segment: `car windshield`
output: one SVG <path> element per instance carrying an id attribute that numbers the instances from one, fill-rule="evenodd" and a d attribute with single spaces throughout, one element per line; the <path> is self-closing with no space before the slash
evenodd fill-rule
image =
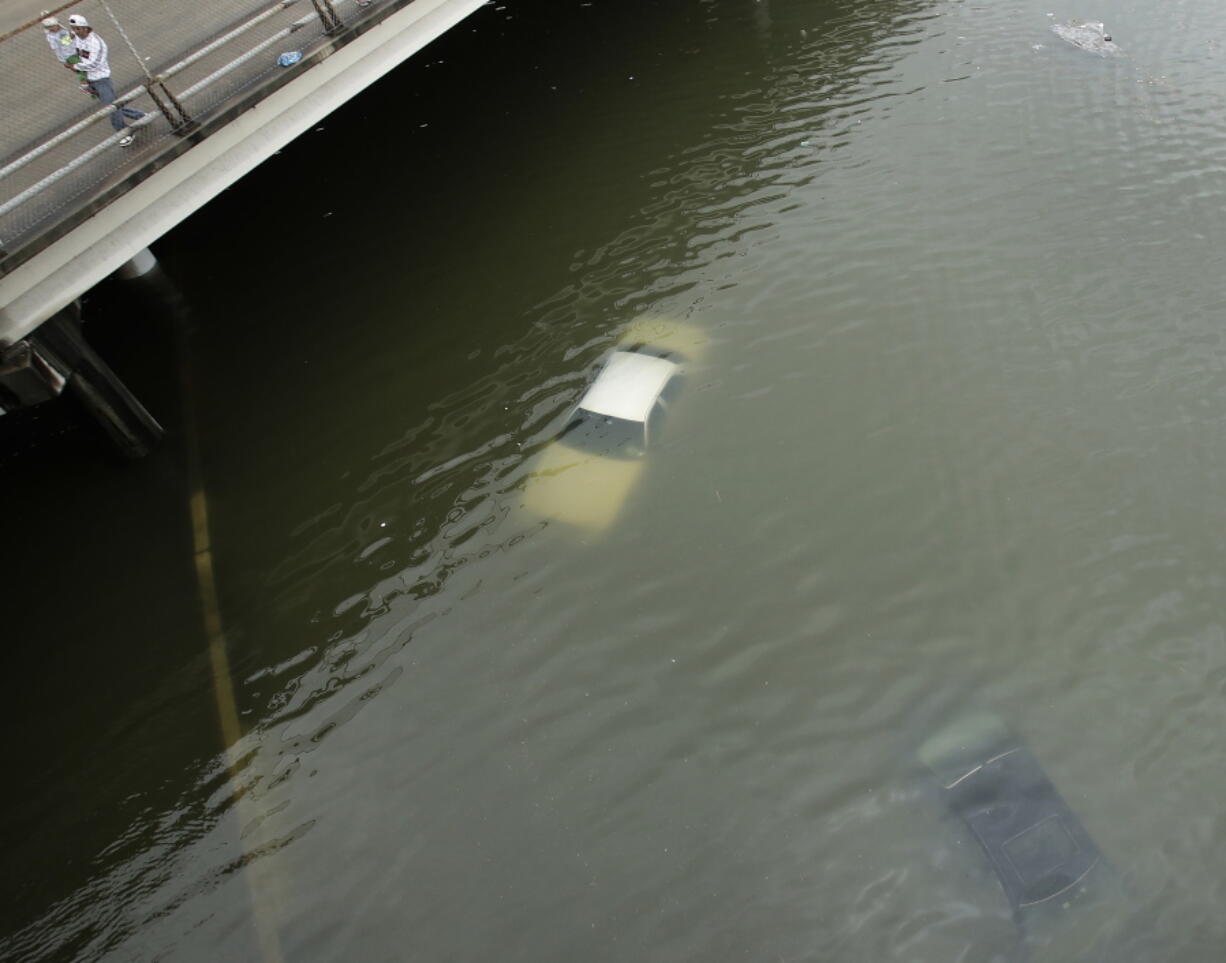
<path id="1" fill-rule="evenodd" d="M 561 440 L 571 447 L 598 455 L 622 458 L 640 458 L 646 449 L 643 423 L 592 412 L 579 407 L 575 412 L 560 435 Z"/>

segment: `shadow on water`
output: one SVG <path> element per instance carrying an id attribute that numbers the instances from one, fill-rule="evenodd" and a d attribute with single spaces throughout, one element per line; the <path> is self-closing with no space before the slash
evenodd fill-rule
<path id="1" fill-rule="evenodd" d="M 12 772 L 4 798 L 11 835 L 5 849 L 5 877 L 14 884 L 4 905 L 6 935 L 55 906 L 74 911 L 73 894 L 116 864 L 157 848 L 167 825 L 175 825 L 218 748 L 207 661 L 201 645 L 190 559 L 178 402 L 174 339 L 163 314 L 107 285 L 86 298 L 87 335 L 126 380 L 137 386 L 171 431 L 169 444 L 141 464 L 121 464 L 112 456 L 96 427 L 66 399 L 32 412 L 37 418 L 13 427 L 2 470 L 7 505 L 23 507 L 11 519 L 5 567 L 7 664 L 4 704 L 7 760 Z M 35 868 L 57 866 L 53 874 Z"/>

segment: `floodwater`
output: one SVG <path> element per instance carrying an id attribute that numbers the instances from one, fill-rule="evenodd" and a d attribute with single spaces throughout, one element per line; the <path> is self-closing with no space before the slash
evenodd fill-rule
<path id="1" fill-rule="evenodd" d="M 71 413 L 48 409 L 3 429 L 5 512 L 4 832 L 0 957 L 16 960 L 434 960 L 1207 961 L 1225 952 L 1226 698 L 1226 271 L 1226 8 L 1214 0 L 927 2 L 923 0 L 559 0 L 489 5 L 156 245 L 176 294 L 158 303 L 106 285 L 87 300 L 88 330 L 171 429 L 166 446 L 143 464 L 114 467 Z M 1102 852 L 1110 896 L 1050 920 L 1015 922 L 987 860 L 916 758 L 921 742 L 966 710 L 993 712 L 1019 735 Z M 685 324 L 701 344 L 639 469 L 599 526 L 577 526 L 526 508 L 526 487 L 566 414 L 630 324 L 645 316 Z M 1103 58 L 1060 42 L 1049 26 L 1074 17 L 1104 19 L 1122 55 Z M 193 536 L 192 507 L 207 504 L 208 527 Z"/>

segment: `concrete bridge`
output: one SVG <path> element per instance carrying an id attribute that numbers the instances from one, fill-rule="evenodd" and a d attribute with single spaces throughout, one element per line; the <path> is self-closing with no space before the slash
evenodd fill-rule
<path id="1" fill-rule="evenodd" d="M 61 20 L 80 12 L 108 43 L 116 94 L 147 115 L 133 124 L 136 142 L 124 148 L 109 121 L 111 110 L 81 92 L 73 76 L 55 61 L 38 20 L 37 0 L 9 0 L 0 14 L 0 73 L 7 79 L 2 99 L 6 120 L 0 133 L 0 412 L 50 399 L 68 386 L 88 406 L 127 455 L 142 455 L 160 436 L 161 428 L 85 343 L 72 307 L 77 298 L 109 274 L 137 277 L 156 265 L 148 246 L 268 157 L 468 15 L 488 0 L 363 0 L 189 0 L 81 0 L 52 7 Z M 278 66 L 278 55 L 293 52 L 303 56 L 290 66 Z"/>

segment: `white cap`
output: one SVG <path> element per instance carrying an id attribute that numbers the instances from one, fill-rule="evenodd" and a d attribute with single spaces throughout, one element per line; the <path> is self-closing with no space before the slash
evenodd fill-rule
<path id="1" fill-rule="evenodd" d="M 56 27 L 60 26 L 59 21 L 54 17 L 47 17 L 41 21 L 42 26 L 46 28 Z"/>
<path id="2" fill-rule="evenodd" d="M 89 23 L 85 17 L 80 15 L 71 15 L 68 19 L 68 25 L 76 27 L 88 27 Z"/>

